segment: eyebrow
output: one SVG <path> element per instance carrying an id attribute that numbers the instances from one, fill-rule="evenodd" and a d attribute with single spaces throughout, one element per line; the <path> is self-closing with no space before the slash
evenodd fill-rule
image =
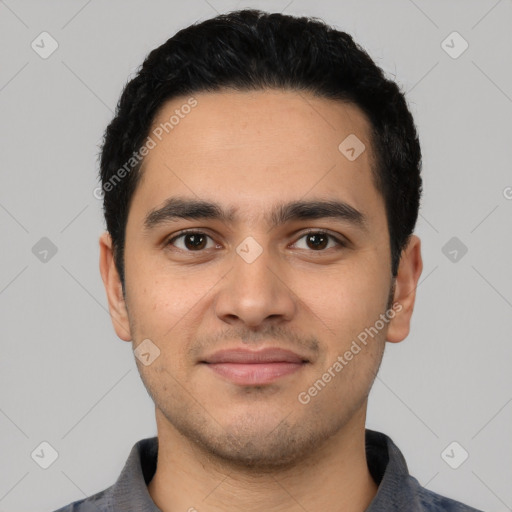
<path id="1" fill-rule="evenodd" d="M 310 200 L 308 201 L 296 201 L 275 205 L 265 219 L 268 225 L 272 228 L 279 226 L 291 221 L 302 220 L 310 220 L 326 218 L 332 218 L 347 222 L 364 231 L 368 232 L 368 220 L 364 214 L 347 203 L 339 200 Z M 236 207 L 225 210 L 220 204 L 214 202 L 177 197 L 173 197 L 166 200 L 162 207 L 148 211 L 144 221 L 144 231 L 148 232 L 167 222 L 181 219 L 190 220 L 218 220 L 231 225 L 236 219 Z"/>

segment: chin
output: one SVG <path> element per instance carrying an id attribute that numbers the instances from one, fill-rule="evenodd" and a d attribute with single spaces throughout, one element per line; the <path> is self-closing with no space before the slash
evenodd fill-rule
<path id="1" fill-rule="evenodd" d="M 262 423 L 257 423 L 257 418 L 252 417 L 249 421 L 234 423 L 217 428 L 205 430 L 200 429 L 181 433 L 192 440 L 202 452 L 206 454 L 211 461 L 232 467 L 238 471 L 248 471 L 252 474 L 260 472 L 265 473 L 280 471 L 297 466 L 300 462 L 310 458 L 312 453 L 316 452 L 319 446 L 336 432 L 326 426 L 308 425 L 303 420 L 292 424 L 285 420 L 277 424 L 273 421 L 272 425 L 266 420 Z M 265 418 L 275 418 L 275 415 L 265 415 Z"/>

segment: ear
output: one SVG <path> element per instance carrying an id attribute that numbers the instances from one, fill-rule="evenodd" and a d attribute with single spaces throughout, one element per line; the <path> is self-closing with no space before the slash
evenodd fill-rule
<path id="1" fill-rule="evenodd" d="M 415 301 L 416 289 L 423 268 L 423 264 L 421 254 L 421 240 L 415 235 L 411 235 L 408 244 L 402 252 L 395 284 L 395 289 L 393 303 L 396 314 L 389 324 L 386 340 L 390 342 L 395 343 L 402 341 L 408 336 L 410 329 L 410 322 L 412 315 Z"/>
<path id="2" fill-rule="evenodd" d="M 99 241 L 100 249 L 100 259 L 99 261 L 100 271 L 105 288 L 108 300 L 111 319 L 115 330 L 118 337 L 125 341 L 131 341 L 131 336 L 126 305 L 123 295 L 121 282 L 114 260 L 111 235 L 105 231 L 100 237 Z"/>

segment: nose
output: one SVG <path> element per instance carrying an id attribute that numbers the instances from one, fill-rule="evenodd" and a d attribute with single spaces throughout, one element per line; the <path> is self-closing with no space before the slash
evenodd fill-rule
<path id="1" fill-rule="evenodd" d="M 263 327 L 269 323 L 277 325 L 290 321 L 294 317 L 297 307 L 297 299 L 287 278 L 288 274 L 284 266 L 286 262 L 270 254 L 269 250 L 265 249 L 255 259 L 244 257 L 242 252 L 233 254 L 234 263 L 231 271 L 227 273 L 222 283 L 215 301 L 215 312 L 218 318 L 234 327 L 242 324 L 253 329 Z"/>

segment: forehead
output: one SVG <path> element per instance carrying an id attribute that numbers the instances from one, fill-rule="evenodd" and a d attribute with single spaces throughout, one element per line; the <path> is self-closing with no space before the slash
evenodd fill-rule
<path id="1" fill-rule="evenodd" d="M 142 177 L 133 199 L 133 208 L 140 215 L 157 206 L 173 195 L 222 203 L 252 218 L 267 205 L 307 198 L 307 195 L 329 199 L 340 199 L 371 216 L 372 205 L 382 211 L 383 201 L 373 183 L 371 168 L 374 160 L 371 146 L 369 121 L 359 108 L 349 103 L 315 97 L 305 92 L 273 91 L 227 92 L 202 93 L 174 98 L 163 105 L 156 116 L 149 133 L 153 146 L 145 158 L 141 169 Z"/>

